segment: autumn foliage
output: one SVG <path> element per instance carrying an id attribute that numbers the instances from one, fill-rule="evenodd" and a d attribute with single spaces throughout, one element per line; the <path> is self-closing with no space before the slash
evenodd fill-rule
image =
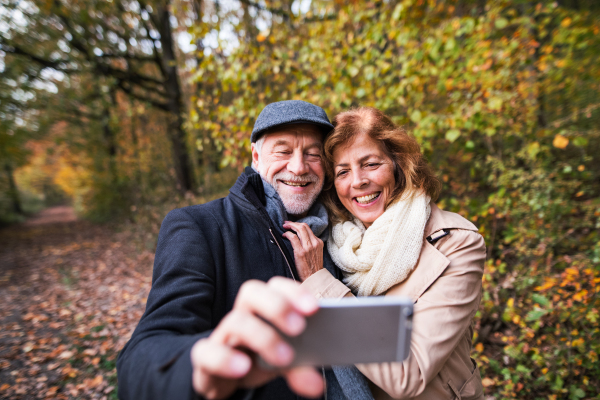
<path id="1" fill-rule="evenodd" d="M 249 163 L 250 134 L 256 116 L 265 105 L 278 100 L 301 99 L 323 106 L 330 116 L 357 105 L 377 107 L 414 134 L 444 185 L 438 206 L 459 213 L 479 226 L 488 246 L 482 305 L 477 315 L 473 355 L 481 367 L 487 397 L 502 399 L 596 399 L 600 380 L 599 354 L 600 300 L 600 130 L 600 4 L 592 0 L 531 1 L 411 0 L 379 1 L 272 1 L 238 1 L 231 9 L 215 2 L 174 2 L 169 9 L 177 23 L 177 32 L 189 34 L 196 51 L 177 55 L 181 92 L 187 108 L 183 124 L 174 123 L 180 116 L 156 107 L 157 95 L 144 102 L 143 85 L 133 95 L 122 88 L 128 82 L 115 76 L 95 76 L 90 62 L 122 68 L 127 65 L 127 51 L 111 64 L 98 54 L 85 66 L 85 79 L 67 74 L 64 81 L 54 81 L 59 95 L 47 97 L 31 84 L 25 89 L 37 93 L 33 105 L 46 98 L 48 107 L 11 115 L 8 103 L 0 103 L 0 116 L 17 115 L 25 121 L 41 121 L 38 126 L 18 125 L 13 118 L 3 117 L 0 153 L 11 161 L 22 198 L 28 192 L 44 192 L 43 180 L 74 201 L 81 214 L 97 220 L 120 221 L 148 250 L 153 248 L 162 217 L 173 207 L 205 201 L 225 193 L 238 171 Z M 173 161 L 173 143 L 182 143 L 181 126 L 185 128 L 185 144 L 196 190 L 182 193 L 181 166 Z M 11 90 L 12 79 L 30 66 L 6 47 L 6 79 L 0 81 L 0 95 Z M 87 18 L 84 12 L 66 14 L 82 25 L 89 21 L 91 34 L 98 31 L 99 14 Z M 156 68 L 135 63 L 135 72 L 151 79 L 162 79 Z M 0 208 L 8 211 L 10 183 L 0 180 Z M 64 109 L 98 113 L 99 117 L 65 118 Z M 106 53 L 120 49 L 104 35 L 96 39 Z M 141 41 L 159 34 L 150 30 L 130 34 Z M 138 9 L 130 6 L 131 21 L 145 20 Z M 40 170 L 46 171 L 46 178 L 32 179 Z M 49 54 L 49 41 L 38 53 Z M 102 12 L 112 12 L 107 2 Z M 135 57 L 146 57 L 136 48 Z"/>

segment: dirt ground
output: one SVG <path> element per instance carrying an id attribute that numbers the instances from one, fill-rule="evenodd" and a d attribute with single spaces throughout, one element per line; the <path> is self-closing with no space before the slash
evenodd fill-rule
<path id="1" fill-rule="evenodd" d="M 111 227 L 78 220 L 70 207 L 54 207 L 44 211 L 22 224 L 0 230 L 0 399 L 105 399 L 116 398 L 116 359 L 118 352 L 130 336 L 144 310 L 146 298 L 150 288 L 153 253 L 146 250 L 138 250 L 132 235 L 126 232 L 115 232 Z"/>

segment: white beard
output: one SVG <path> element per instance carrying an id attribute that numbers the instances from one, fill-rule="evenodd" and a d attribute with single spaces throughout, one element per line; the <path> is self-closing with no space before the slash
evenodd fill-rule
<path id="1" fill-rule="evenodd" d="M 268 181 L 261 172 L 260 163 L 259 159 L 258 171 L 264 179 L 271 184 L 279 195 L 283 203 L 287 213 L 293 215 L 299 215 L 308 211 L 313 205 L 321 191 L 324 183 L 316 174 L 311 174 L 311 173 L 299 176 L 289 172 L 280 172 L 274 175 L 272 181 Z M 308 192 L 301 194 L 294 194 L 286 192 L 281 186 L 285 186 L 286 185 L 280 182 L 281 180 L 291 182 L 313 182 L 313 184 Z"/>
<path id="2" fill-rule="evenodd" d="M 318 178 L 315 174 L 307 174 L 300 176 L 285 172 L 280 172 L 274 176 L 271 185 L 275 188 L 281 199 L 288 214 L 295 215 L 299 215 L 308 211 L 314 203 L 320 193 L 323 186 L 323 181 Z M 286 185 L 280 182 L 281 180 L 295 182 L 312 182 L 314 183 L 311 188 L 307 193 L 299 194 L 293 194 L 285 192 L 285 189 L 280 187 Z"/>

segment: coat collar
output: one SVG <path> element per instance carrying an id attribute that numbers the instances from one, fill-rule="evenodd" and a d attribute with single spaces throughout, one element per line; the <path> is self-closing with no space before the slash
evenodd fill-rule
<path id="1" fill-rule="evenodd" d="M 443 229 L 461 229 L 474 231 L 478 231 L 476 226 L 458 214 L 442 210 L 434 203 L 430 203 L 431 211 L 430 216 L 425 227 L 424 236 L 427 237 Z"/>
<path id="2" fill-rule="evenodd" d="M 450 263 L 449 259 L 433 245 L 428 242 L 425 238 L 443 229 L 459 229 L 477 231 L 477 228 L 473 224 L 457 214 L 442 210 L 433 203 L 431 203 L 431 212 L 425 228 L 422 249 L 417 264 L 409 276 L 406 280 L 391 288 L 388 293 L 394 295 L 403 295 L 412 298 L 415 303 L 427 290 L 444 272 Z"/>

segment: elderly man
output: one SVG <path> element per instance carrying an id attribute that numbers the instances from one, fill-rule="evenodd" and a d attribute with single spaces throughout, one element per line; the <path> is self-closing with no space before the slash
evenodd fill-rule
<path id="1" fill-rule="evenodd" d="M 323 248 L 323 242 L 301 243 L 294 233 L 285 230 L 291 220 L 296 229 L 311 229 L 317 237 L 326 234 L 327 215 L 323 205 L 316 201 L 323 185 L 322 142 L 325 135 L 333 128 L 326 114 L 320 107 L 301 101 L 285 101 L 268 105 L 258 117 L 252 135 L 252 166 L 240 176 L 227 197 L 209 203 L 171 211 L 162 223 L 156 252 L 152 284 L 145 311 L 132 337 L 119 356 L 117 365 L 120 399 L 188 399 L 197 398 L 292 399 L 321 396 L 323 381 L 319 372 L 310 368 L 282 369 L 280 373 L 260 369 L 256 364 L 256 354 L 274 366 L 285 367 L 293 360 L 293 350 L 265 320 L 289 335 L 298 335 L 305 328 L 305 317 L 316 311 L 317 304 L 313 296 L 298 284 L 323 265 L 338 278 L 339 274 L 325 250 L 322 260 L 303 259 L 299 251 L 295 258 L 291 240 L 296 248 Z"/>

